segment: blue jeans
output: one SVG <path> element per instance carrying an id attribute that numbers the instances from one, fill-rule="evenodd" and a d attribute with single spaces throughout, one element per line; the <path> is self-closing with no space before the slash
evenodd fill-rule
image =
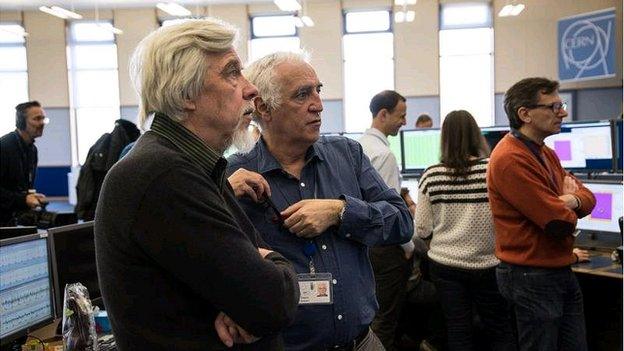
<path id="1" fill-rule="evenodd" d="M 582 294 L 577 279 L 570 267 L 558 268 L 540 268 L 520 266 L 505 263 L 501 263 L 496 269 L 496 273 L 499 289 L 503 296 L 511 302 L 516 315 L 518 335 L 520 350 L 561 351 L 573 350 L 578 351 L 587 351 L 586 334 Z"/>
<path id="2" fill-rule="evenodd" d="M 509 306 L 498 290 L 496 281 L 495 268 L 470 270 L 451 267 L 437 263 L 431 260 L 430 265 L 431 276 L 437 290 L 446 320 L 449 350 L 476 350 L 473 338 L 473 306 L 475 307 L 481 320 L 492 351 L 515 351 L 517 347 L 512 327 Z"/>

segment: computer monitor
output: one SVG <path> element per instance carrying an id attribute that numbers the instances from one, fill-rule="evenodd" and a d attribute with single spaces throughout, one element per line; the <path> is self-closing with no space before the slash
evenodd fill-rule
<path id="1" fill-rule="evenodd" d="M 0 345 L 8 345 L 27 335 L 31 331 L 50 323 L 54 320 L 54 309 L 48 243 L 45 233 L 40 233 L 0 240 Z"/>
<path id="2" fill-rule="evenodd" d="M 560 133 L 547 137 L 544 141 L 547 146 L 553 149 L 558 156 L 563 167 L 570 170 L 587 171 L 609 171 L 613 169 L 612 160 L 613 156 L 611 126 L 609 121 L 599 121 L 597 122 L 588 122 L 564 124 L 561 129 Z"/>
<path id="3" fill-rule="evenodd" d="M 94 234 L 94 223 L 92 221 L 84 223 L 48 229 L 48 239 L 50 243 L 50 247 L 54 287 L 54 293 L 57 310 L 62 312 L 65 284 L 80 283 L 88 289 L 89 296 L 92 301 L 101 298 L 96 266 Z"/>
<path id="4" fill-rule="evenodd" d="M 614 170 L 617 172 L 622 172 L 623 168 L 623 145 L 624 141 L 623 132 L 623 121 L 620 119 L 614 121 L 615 135 L 615 144 L 616 160 Z"/>
<path id="5" fill-rule="evenodd" d="M 387 139 L 388 139 L 389 143 L 389 147 L 391 151 L 394 155 L 397 161 L 400 170 L 402 170 L 403 157 L 401 145 L 401 135 L 400 133 L 395 136 L 389 135 Z"/>
<path id="6" fill-rule="evenodd" d="M 429 128 L 431 129 L 406 130 L 401 132 L 402 136 L 403 171 L 407 173 L 420 173 L 430 166 L 440 162 L 441 148 L 440 143 L 441 133 L 440 129 Z"/>
<path id="7" fill-rule="evenodd" d="M 38 231 L 36 226 L 19 226 L 15 227 L 0 227 L 0 240 L 21 236 L 32 234 L 36 234 Z"/>
<path id="8" fill-rule="evenodd" d="M 577 228 L 586 231 L 599 232 L 620 233 L 618 221 L 619 217 L 623 215 L 623 190 L 624 186 L 620 183 L 607 183 L 592 181 L 594 182 L 587 181 L 583 183 L 594 195 L 596 199 L 596 205 L 591 214 L 578 220 Z"/>
<path id="9" fill-rule="evenodd" d="M 491 127 L 485 127 L 480 129 L 485 138 L 488 143 L 490 150 L 494 150 L 494 149 L 498 143 L 504 136 L 508 134 L 510 130 L 509 126 L 495 126 Z"/>

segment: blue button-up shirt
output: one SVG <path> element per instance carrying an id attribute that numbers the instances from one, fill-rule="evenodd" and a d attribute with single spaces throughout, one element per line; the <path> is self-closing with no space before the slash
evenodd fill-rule
<path id="1" fill-rule="evenodd" d="M 316 252 L 312 259 L 317 273 L 326 272 L 332 273 L 333 305 L 300 305 L 293 325 L 285 330 L 284 339 L 288 350 L 320 350 L 337 345 L 348 343 L 368 328 L 377 310 L 374 279 L 368 255 L 368 247 L 398 244 L 409 241 L 413 232 L 413 224 L 411 216 L 401 197 L 386 185 L 363 152 L 359 143 L 343 137 L 321 137 L 307 152 L 305 165 L 298 179 L 285 172 L 261 139 L 250 153 L 245 155 L 235 154 L 229 158 L 228 175 L 241 168 L 260 173 L 270 184 L 274 204 L 281 211 L 303 199 L 345 199 L 346 206 L 342 222 L 338 227 L 332 227 L 314 239 Z M 298 237 L 274 221 L 271 209 L 245 198 L 238 200 L 268 245 L 291 261 L 298 273 L 309 273 L 309 259 L 302 250 L 307 240 Z"/>

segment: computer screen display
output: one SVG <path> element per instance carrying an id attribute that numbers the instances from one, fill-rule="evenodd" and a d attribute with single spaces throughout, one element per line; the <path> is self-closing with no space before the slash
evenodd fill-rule
<path id="1" fill-rule="evenodd" d="M 45 232 L 41 234 L 33 234 L 0 241 L 0 338 L 3 344 L 7 344 L 35 329 L 54 321 L 54 307 L 52 297 L 52 280 L 50 272 L 47 241 Z"/>
<path id="2" fill-rule="evenodd" d="M 616 151 L 617 155 L 616 164 L 616 171 L 623 171 L 623 145 L 624 141 L 623 136 L 623 122 L 620 118 L 620 120 L 615 121 L 615 126 L 616 130 L 615 134 L 617 139 L 616 142 Z"/>
<path id="3" fill-rule="evenodd" d="M 583 218 L 578 220 L 577 229 L 605 232 L 619 233 L 619 229 L 618 218 L 623 215 L 624 208 L 623 205 L 623 185 L 620 183 L 615 184 L 607 183 L 600 183 L 584 182 L 584 184 L 594 195 L 596 199 L 596 205 L 591 214 Z"/>
<path id="4" fill-rule="evenodd" d="M 554 150 L 560 160 L 563 167 L 567 169 L 598 170 L 611 170 L 613 154 L 610 122 L 605 121 L 603 122 L 575 123 L 563 125 L 560 133 L 547 137 L 544 141 L 547 146 Z"/>
<path id="5" fill-rule="evenodd" d="M 93 221 L 80 224 L 77 224 L 54 228 L 48 230 L 48 236 L 52 258 L 52 266 L 54 281 L 56 306 L 58 311 L 62 311 L 62 307 L 64 294 L 65 285 L 79 282 L 87 288 L 91 300 L 101 297 L 96 266 Z"/>
<path id="6" fill-rule="evenodd" d="M 508 126 L 497 126 L 493 127 L 487 127 L 481 128 L 482 133 L 487 141 L 491 151 L 493 150 L 498 143 L 505 135 L 509 133 L 510 129 Z"/>
<path id="7" fill-rule="evenodd" d="M 403 153 L 404 165 L 403 170 L 407 172 L 415 172 L 422 171 L 430 166 L 440 162 L 441 149 L 440 142 L 441 133 L 439 129 L 422 129 L 418 130 L 407 130 L 402 132 L 403 144 Z"/>

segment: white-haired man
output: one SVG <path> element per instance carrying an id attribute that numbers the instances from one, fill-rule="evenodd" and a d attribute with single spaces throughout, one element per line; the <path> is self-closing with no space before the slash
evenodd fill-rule
<path id="1" fill-rule="evenodd" d="M 298 274 L 301 297 L 295 323 L 283 332 L 287 350 L 383 350 L 383 346 L 369 328 L 377 309 L 374 280 L 368 256 L 368 246 L 399 244 L 409 240 L 413 231 L 412 219 L 407 208 L 399 195 L 388 187 L 371 165 L 357 142 L 341 137 L 319 137 L 323 106 L 320 97 L 321 84 L 314 70 L 300 55 L 289 53 L 275 53 L 253 63 L 244 74 L 259 88 L 260 96 L 254 100 L 257 119 L 262 128 L 262 136 L 251 152 L 230 157 L 228 174 L 242 168 L 257 173 L 268 181 L 272 193 L 271 200 L 257 202 L 243 196 L 239 201 L 267 243 L 286 257 L 293 263 Z M 330 287 L 327 296 L 320 294 L 322 284 Z"/>
<path id="2" fill-rule="evenodd" d="M 230 25 L 214 20 L 190 20 L 179 24 L 162 28 L 146 37 L 139 45 L 133 58 L 133 75 L 141 97 L 140 122 L 153 115 L 152 127 L 137 142 L 130 153 L 112 168 L 104 182 L 96 213 L 95 233 L 100 286 L 119 350 L 203 350 L 224 349 L 236 342 L 254 342 L 249 348 L 272 350 L 282 347 L 277 333 L 292 321 L 298 299 L 295 274 L 290 265 L 280 254 L 258 247 L 259 241 L 256 230 L 237 203 L 233 192 L 224 176 L 226 162 L 221 156 L 230 141 L 248 101 L 256 96 L 257 90 L 241 73 L 241 63 L 232 45 L 237 32 Z M 245 349 L 239 343 L 235 349 Z"/>

